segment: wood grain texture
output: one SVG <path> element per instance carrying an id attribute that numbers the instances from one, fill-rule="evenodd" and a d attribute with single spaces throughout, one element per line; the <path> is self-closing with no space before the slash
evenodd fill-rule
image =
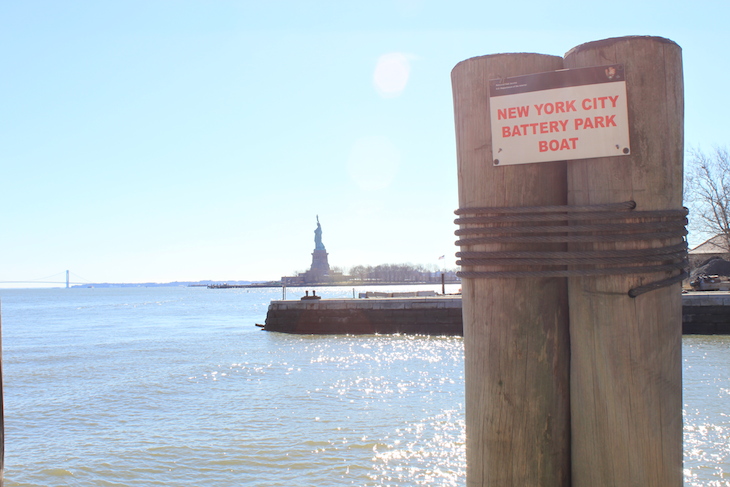
<path id="1" fill-rule="evenodd" d="M 653 291 L 633 299 L 625 294 L 632 287 L 669 277 L 673 273 L 569 278 L 571 365 L 572 465 L 573 487 L 669 487 L 682 485 L 681 330 L 682 324 L 680 284 Z M 587 159 L 568 162 L 568 204 L 580 205 L 636 200 L 638 211 L 682 208 L 683 138 L 683 90 L 681 49 L 673 42 L 657 37 L 626 37 L 594 42 L 578 46 L 565 55 L 565 68 L 573 68 L 620 63 L 625 65 L 629 111 L 631 155 L 623 157 Z M 681 243 L 681 238 L 658 241 L 570 246 L 579 250 L 657 247 Z"/>
<path id="2" fill-rule="evenodd" d="M 0 302 L 0 487 L 3 487 L 4 483 L 5 446 L 5 432 L 4 409 L 4 400 L 3 377 L 3 369 L 2 365 L 3 361 L 2 352 L 2 307 Z"/>
<path id="3" fill-rule="evenodd" d="M 569 358 L 566 278 L 542 279 L 464 279 L 462 290 L 465 346 L 467 486 L 539 487 L 566 487 L 570 485 L 569 406 Z M 452 79 L 455 113 L 460 207 L 503 207 L 561 205 L 566 203 L 566 175 L 564 162 L 494 167 L 492 162 L 488 80 L 493 79 L 562 69 L 563 61 L 560 57 L 535 54 L 500 54 L 469 59 L 458 64 L 452 71 Z M 461 250 L 558 250 L 561 245 L 484 244 L 471 246 Z"/>

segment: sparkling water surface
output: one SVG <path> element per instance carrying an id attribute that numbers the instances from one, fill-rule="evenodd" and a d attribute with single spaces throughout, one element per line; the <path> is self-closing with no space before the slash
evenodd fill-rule
<path id="1" fill-rule="evenodd" d="M 262 332 L 253 324 L 263 323 L 269 302 L 282 297 L 282 289 L 234 289 L 178 288 L 120 288 L 0 290 L 2 301 L 6 439 L 6 486 L 341 486 L 465 486 L 463 342 L 461 338 L 397 336 L 304 336 Z M 730 337 L 684 337 L 685 479 L 689 486 L 730 486 L 730 402 Z M 323 297 L 352 297 L 353 288 L 317 288 Z M 287 299 L 298 299 L 305 290 L 289 289 Z M 440 290 L 440 286 L 417 288 Z M 389 290 L 411 290 L 400 286 Z"/>

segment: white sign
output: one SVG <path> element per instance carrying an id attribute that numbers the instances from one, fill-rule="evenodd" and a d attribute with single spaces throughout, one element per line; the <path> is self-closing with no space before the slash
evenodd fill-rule
<path id="1" fill-rule="evenodd" d="M 564 160 L 626 155 L 630 153 L 628 114 L 624 69 L 622 65 L 594 67 L 556 71 L 490 81 L 490 107 L 493 165 L 509 165 Z"/>

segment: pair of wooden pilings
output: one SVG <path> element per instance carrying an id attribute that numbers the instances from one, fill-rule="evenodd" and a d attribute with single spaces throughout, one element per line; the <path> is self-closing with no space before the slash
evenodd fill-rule
<path id="1" fill-rule="evenodd" d="M 558 277 L 528 277 L 464 278 L 462 283 L 465 351 L 467 485 L 497 487 L 670 487 L 682 485 L 681 321 L 681 294 L 678 282 L 631 298 L 627 290 L 677 275 L 674 271 Z M 654 37 L 622 37 L 587 43 L 570 50 L 565 57 L 525 53 L 482 56 L 460 62 L 452 71 L 458 160 L 459 208 L 502 208 L 597 205 L 635 201 L 636 211 L 682 210 L 683 152 L 683 90 L 681 48 L 670 40 Z M 622 63 L 625 69 L 631 151 L 629 155 L 505 166 L 493 165 L 491 132 L 489 80 L 560 70 Z M 683 243 L 682 237 L 636 242 L 626 241 L 579 244 L 562 243 L 532 244 L 507 242 L 461 245 L 461 251 L 516 251 L 641 249 Z M 472 271 L 513 271 L 509 264 L 473 265 Z M 544 269 L 538 262 L 531 270 Z"/>

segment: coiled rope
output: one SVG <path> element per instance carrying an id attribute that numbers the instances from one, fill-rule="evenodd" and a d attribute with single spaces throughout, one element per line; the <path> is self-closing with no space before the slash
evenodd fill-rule
<path id="1" fill-rule="evenodd" d="M 454 233 L 461 238 L 455 243 L 462 248 L 456 255 L 463 270 L 456 275 L 463 278 L 571 277 L 584 276 L 638 274 L 680 270 L 677 275 L 629 290 L 628 295 L 632 297 L 679 282 L 687 276 L 686 270 L 688 266 L 686 237 L 687 210 L 634 211 L 637 205 L 633 200 L 615 204 L 576 206 L 555 206 L 496 208 L 491 207 L 463 208 L 454 211 L 459 216 L 454 223 L 463 226 Z M 602 244 L 616 242 L 644 242 L 645 246 L 666 240 L 681 240 L 681 243 L 640 249 L 612 250 L 569 250 L 567 244 Z M 468 247 L 481 244 L 563 244 L 564 249 L 553 251 L 475 251 Z M 500 266 L 500 270 L 478 270 L 474 268 Z"/>

